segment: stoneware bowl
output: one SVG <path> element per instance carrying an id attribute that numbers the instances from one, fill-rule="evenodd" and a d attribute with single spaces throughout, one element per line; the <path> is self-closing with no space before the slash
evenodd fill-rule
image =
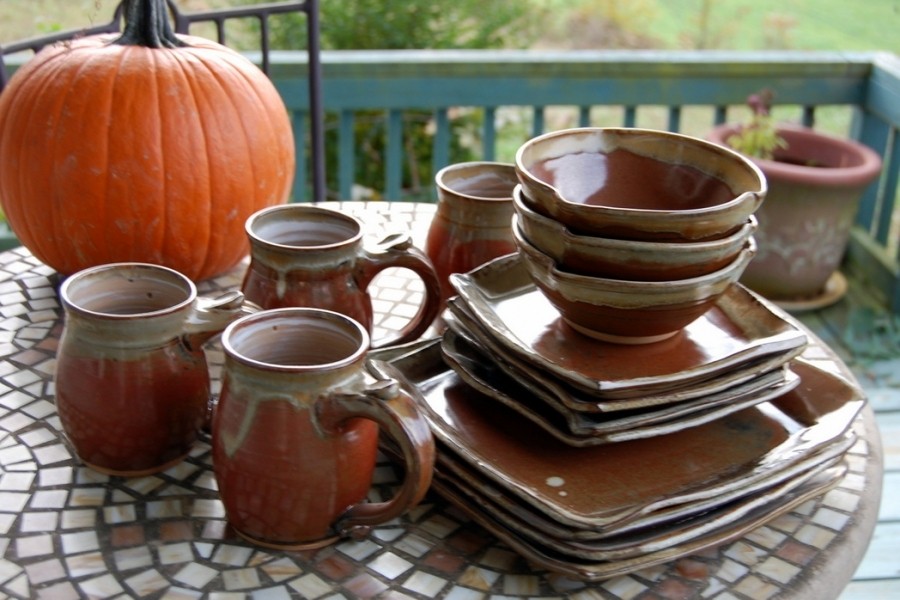
<path id="1" fill-rule="evenodd" d="M 556 131 L 533 138 L 518 148 L 515 162 L 524 195 L 538 211 L 562 223 L 577 233 L 623 239 L 692 241 L 724 237 L 742 227 L 761 204 L 767 191 L 765 178 L 757 166 L 741 154 L 714 143 L 681 134 L 639 128 L 578 128 Z"/>
<path id="2" fill-rule="evenodd" d="M 734 260 L 757 228 L 757 220 L 753 215 L 735 232 L 720 239 L 691 242 L 678 242 L 625 240 L 577 234 L 561 223 L 545 216 L 530 207 L 521 192 L 520 186 L 514 192 L 515 219 L 524 238 L 540 251 L 549 256 L 564 270 L 579 274 L 616 279 L 654 281 L 685 279 L 708 274 L 721 269 Z"/>
<path id="3" fill-rule="evenodd" d="M 552 258 L 541 252 L 526 240 L 518 227 L 514 226 L 513 231 L 521 259 L 537 287 L 560 313 L 561 318 L 578 332 L 598 340 L 627 344 L 641 344 L 662 341 L 672 336 L 706 312 L 738 279 L 756 252 L 756 244 L 752 237 L 748 241 L 735 260 L 720 270 L 699 277 L 670 281 L 630 281 L 579 275 L 560 269 Z"/>

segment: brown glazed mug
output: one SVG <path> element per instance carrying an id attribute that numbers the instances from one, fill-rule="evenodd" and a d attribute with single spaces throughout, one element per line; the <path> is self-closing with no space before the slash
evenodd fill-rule
<path id="1" fill-rule="evenodd" d="M 198 297 L 195 285 L 183 274 L 162 266 L 139 263 L 117 263 L 88 268 L 72 275 L 61 285 L 60 296 L 66 320 L 58 347 L 55 382 L 57 407 L 63 430 L 79 458 L 88 466 L 105 473 L 124 476 L 140 476 L 164 470 L 187 455 L 202 426 L 207 422 L 210 397 L 210 381 L 203 343 L 244 313 L 242 293 L 234 291 L 215 298 Z"/>
<path id="2" fill-rule="evenodd" d="M 377 274 L 390 267 L 408 268 L 417 274 L 425 284 L 425 294 L 418 311 L 394 339 L 376 340 L 373 346 L 380 347 L 414 341 L 426 331 L 440 310 L 440 286 L 433 266 L 424 253 L 413 246 L 408 236 L 392 236 L 370 248 L 364 247 L 362 224 L 353 217 L 334 210 L 304 204 L 288 204 L 266 208 L 254 214 L 247 220 L 246 229 L 251 244 L 251 260 L 242 284 L 242 290 L 248 300 L 264 309 L 291 307 L 310 307 L 337 311 L 359 321 L 371 335 L 373 322 L 373 306 L 367 288 Z"/>
<path id="3" fill-rule="evenodd" d="M 431 430 L 412 399 L 399 389 L 398 383 L 367 367 L 370 338 L 363 325 L 337 312 L 311 308 L 282 308 L 263 311 L 234 321 L 221 336 L 225 357 L 221 395 L 213 418 L 212 441 L 214 471 L 229 523 L 243 538 L 267 547 L 291 550 L 324 546 L 341 537 L 364 535 L 370 527 L 394 519 L 419 502 L 430 485 L 435 451 Z M 406 475 L 394 497 L 383 502 L 367 503 L 377 452 L 379 428 L 400 448 Z"/>
<path id="4" fill-rule="evenodd" d="M 512 235 L 511 222 L 514 212 L 513 191 L 518 182 L 514 164 L 488 161 L 473 161 L 453 164 L 443 168 L 434 176 L 439 204 L 429 228 L 424 249 L 437 271 L 441 284 L 443 301 L 456 293 L 449 281 L 449 274 L 467 272 L 494 258 L 517 251 Z"/>

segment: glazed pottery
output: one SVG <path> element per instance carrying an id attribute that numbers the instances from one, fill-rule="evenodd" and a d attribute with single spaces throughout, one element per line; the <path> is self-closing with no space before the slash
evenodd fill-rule
<path id="1" fill-rule="evenodd" d="M 769 504 L 743 515 L 731 524 L 684 542 L 676 543 L 659 550 L 639 554 L 635 557 L 609 560 L 590 560 L 564 554 L 550 545 L 528 539 L 517 529 L 506 525 L 492 513 L 482 510 L 474 502 L 443 479 L 435 478 L 433 488 L 462 512 L 535 566 L 572 579 L 591 582 L 601 581 L 674 561 L 679 558 L 694 555 L 737 539 L 837 486 L 847 473 L 847 465 L 838 465 L 818 474 L 790 493 Z"/>
<path id="2" fill-rule="evenodd" d="M 741 154 L 716 144 L 681 134 L 638 128 L 577 128 L 551 132 L 529 140 L 518 149 L 515 160 L 524 195 L 541 213 L 562 223 L 576 233 L 633 240 L 701 240 L 725 237 L 743 226 L 760 205 L 766 194 L 766 181 L 758 167 Z"/>
<path id="3" fill-rule="evenodd" d="M 247 299 L 265 309 L 288 307 L 311 307 L 337 311 L 361 322 L 371 333 L 373 322 L 373 308 L 367 287 L 378 274 L 391 267 L 406 268 L 417 274 L 425 284 L 425 295 L 418 311 L 393 339 L 375 341 L 374 346 L 406 343 L 420 337 L 428 328 L 440 310 L 440 285 L 434 267 L 424 253 L 413 246 L 408 236 L 391 236 L 372 247 L 364 247 L 362 224 L 355 218 L 337 211 L 311 205 L 288 204 L 263 209 L 250 217 L 245 225 L 251 247 L 251 261 L 242 283 L 242 289 Z"/>
<path id="4" fill-rule="evenodd" d="M 679 506 L 676 519 L 691 514 L 694 502 L 710 508 L 710 502 L 735 492 L 759 490 L 758 483 L 768 484 L 786 474 L 796 474 L 795 467 L 814 457 L 823 463 L 843 454 L 845 436 L 866 400 L 858 389 L 840 377 L 803 361 L 792 364 L 801 380 L 799 386 L 777 398 L 696 427 L 660 436 L 593 447 L 574 447 L 561 442 L 508 407 L 469 394 L 466 385 L 450 388 L 431 378 L 419 384 L 419 403 L 433 430 L 441 454 L 448 451 L 486 481 L 516 497 L 518 501 L 568 527 L 608 533 L 641 518 Z"/>
<path id="5" fill-rule="evenodd" d="M 425 251 L 431 259 L 440 279 L 444 301 L 454 293 L 448 279 L 451 273 L 466 272 L 492 259 L 515 251 L 510 225 L 513 212 L 512 191 L 518 182 L 514 165 L 495 162 L 478 161 L 453 164 L 443 168 L 434 176 L 438 198 L 437 210 L 427 233 Z"/>
<path id="6" fill-rule="evenodd" d="M 694 278 L 663 281 L 639 281 L 612 279 L 576 274 L 560 269 L 552 258 L 541 252 L 526 240 L 519 229 L 517 215 L 513 221 L 513 233 L 522 261 L 538 288 L 544 293 L 566 323 L 581 334 L 604 341 L 625 344 L 644 344 L 662 341 L 672 336 L 705 313 L 736 282 L 755 254 L 755 242 L 751 237 L 735 259 L 719 270 Z"/>
<path id="7" fill-rule="evenodd" d="M 258 544 L 274 548 L 297 549 L 326 545 L 341 537 L 364 535 L 371 526 L 388 522 L 415 505 L 429 488 L 435 449 L 429 427 L 414 404 L 392 379 L 371 375 L 366 365 L 370 339 L 364 326 L 337 312 L 310 308 L 287 308 L 262 311 L 234 322 L 223 333 L 222 344 L 225 354 L 222 389 L 212 426 L 212 453 L 216 480 L 229 523 L 242 536 Z M 394 497 L 383 502 L 367 503 L 377 453 L 379 428 L 400 448 L 406 475 Z"/>
<path id="8" fill-rule="evenodd" d="M 753 294 L 738 284 L 730 287 L 711 309 L 676 335 L 656 344 L 631 346 L 606 343 L 579 334 L 564 324 L 558 313 L 535 285 L 519 256 L 511 255 L 496 259 L 469 273 L 455 275 L 451 278 L 458 295 L 449 308 L 463 307 L 466 312 L 453 315 L 468 318 L 477 327 L 479 344 L 506 361 L 512 360 L 536 373 L 544 372 L 556 379 L 590 396 L 598 411 L 625 410 L 658 404 L 677 402 L 715 392 L 747 380 L 763 370 L 763 361 L 775 359 L 768 369 L 776 368 L 801 352 L 807 343 L 807 336 L 794 325 L 775 313 Z M 477 331 L 471 325 L 466 331 Z"/>
<path id="9" fill-rule="evenodd" d="M 243 313 L 241 293 L 235 291 L 216 298 L 198 298 L 194 284 L 185 275 L 161 266 L 138 263 L 119 263 L 97 266 L 76 273 L 64 281 L 59 292 L 66 319 L 56 360 L 56 404 L 63 429 L 80 460 L 96 470 L 113 475 L 140 476 L 163 470 L 181 460 L 189 452 L 207 418 L 211 384 L 202 344 Z"/>
<path id="10" fill-rule="evenodd" d="M 777 151 L 774 160 L 751 158 L 765 174 L 769 187 L 767 200 L 758 213 L 760 227 L 758 233 L 759 253 L 742 277 L 742 283 L 772 300 L 809 302 L 811 307 L 821 307 L 817 300 L 836 301 L 841 295 L 825 294 L 829 278 L 837 271 L 844 256 L 863 191 L 880 175 L 881 160 L 877 153 L 861 143 L 829 135 L 803 127 L 780 124 L 777 131 L 787 143 L 787 148 Z M 710 140 L 724 145 L 737 130 L 735 125 L 724 125 L 714 129 L 709 136 Z"/>
<path id="11" fill-rule="evenodd" d="M 658 436 L 693 427 L 772 399 L 790 390 L 799 383 L 799 378 L 788 369 L 782 368 L 766 371 L 748 382 L 736 385 L 721 392 L 682 402 L 628 411 L 601 412 L 579 411 L 561 402 L 551 393 L 535 385 L 527 376 L 514 377 L 515 369 L 497 365 L 500 359 L 478 349 L 477 345 L 454 331 L 453 323 L 443 335 L 441 346 L 443 360 L 455 373 L 444 375 L 451 381 L 455 379 L 454 375 L 468 384 L 479 397 L 499 402 L 521 414 L 564 443 L 574 446 L 590 446 Z"/>
<path id="12" fill-rule="evenodd" d="M 577 234 L 561 223 L 543 215 L 529 206 L 519 185 L 514 192 L 514 205 L 522 235 L 537 249 L 551 257 L 562 268 L 573 273 L 614 279 L 656 281 L 684 279 L 706 275 L 724 267 L 735 259 L 757 227 L 756 219 L 753 215 L 734 233 L 718 239 L 693 242 L 678 242 L 627 240 Z"/>

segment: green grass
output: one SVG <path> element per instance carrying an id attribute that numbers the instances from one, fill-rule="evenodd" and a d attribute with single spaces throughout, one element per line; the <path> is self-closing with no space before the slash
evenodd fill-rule
<path id="1" fill-rule="evenodd" d="M 753 50 L 770 48 L 805 50 L 881 50 L 900 53 L 900 37 L 896 34 L 900 26 L 900 4 L 895 0 L 868 0 L 857 2 L 840 0 L 710 0 L 709 5 L 710 40 L 715 47 L 743 50 Z M 659 0 L 654 18 L 646 26 L 669 47 L 697 47 L 688 43 L 699 41 L 702 28 L 698 19 L 707 0 Z"/>
<path id="2" fill-rule="evenodd" d="M 540 45 L 567 43 L 600 47 L 606 38 L 600 22 L 613 21 L 621 28 L 631 31 L 643 44 L 663 48 L 695 48 L 700 46 L 727 49 L 754 50 L 769 48 L 807 50 L 882 50 L 900 53 L 900 0 L 867 0 L 856 2 L 845 0 L 527 0 L 536 9 L 547 9 L 554 15 L 556 36 Z M 0 44 L 53 31 L 79 27 L 89 23 L 106 22 L 119 0 L 0 0 Z M 180 5 L 187 11 L 236 4 L 236 0 L 179 0 Z M 567 39 L 567 16 L 576 14 L 582 41 Z M 704 7 L 708 8 L 706 20 L 700 18 L 704 13 Z M 488 3 L 508 0 L 484 0 Z"/>

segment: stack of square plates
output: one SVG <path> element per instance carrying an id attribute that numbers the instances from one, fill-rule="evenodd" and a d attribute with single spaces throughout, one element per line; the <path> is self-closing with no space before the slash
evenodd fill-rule
<path id="1" fill-rule="evenodd" d="M 668 561 L 735 538 L 834 486 L 844 474 L 843 455 L 855 441 L 850 426 L 865 402 L 858 387 L 797 357 L 807 344 L 805 335 L 740 286 L 734 286 L 709 313 L 669 340 L 642 346 L 613 345 L 581 336 L 567 327 L 533 284 L 515 254 L 453 278 L 458 295 L 448 306 L 446 334 L 407 352 L 374 352 L 372 367 L 400 380 L 417 401 L 430 423 L 439 447 L 433 488 L 536 565 L 584 580 L 602 579 Z"/>

